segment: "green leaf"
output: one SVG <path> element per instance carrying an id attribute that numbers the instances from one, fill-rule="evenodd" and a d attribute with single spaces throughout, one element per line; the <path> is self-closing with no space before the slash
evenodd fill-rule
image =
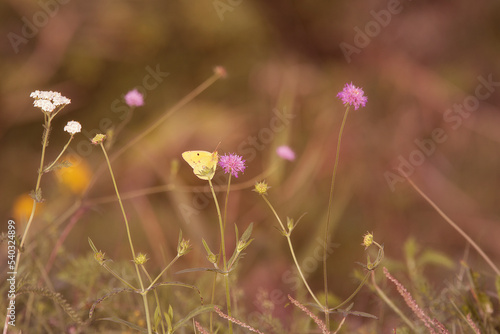
<path id="1" fill-rule="evenodd" d="M 241 238 L 241 241 L 246 242 L 251 236 L 251 235 L 253 228 L 253 223 L 250 223 L 250 224 L 247 228 L 243 234 Z"/>
<path id="2" fill-rule="evenodd" d="M 90 238 L 91 237 L 88 237 L 88 241 L 90 246 L 95 254 L 96 253 L 98 252 L 98 251 L 94 244 Z"/>
<path id="3" fill-rule="evenodd" d="M 159 327 L 159 326 L 161 319 L 161 310 L 159 306 L 158 305 L 155 309 L 154 316 L 154 329 L 160 328 Z"/>
<path id="4" fill-rule="evenodd" d="M 440 265 L 449 269 L 454 269 L 455 267 L 455 263 L 448 257 L 444 254 L 440 252 L 432 250 L 426 250 L 418 257 L 417 261 L 417 265 L 418 267 L 422 267 L 428 264 L 431 264 Z"/>
<path id="5" fill-rule="evenodd" d="M 218 255 L 217 257 L 210 249 L 208 245 L 204 239 L 202 237 L 202 242 L 205 249 L 207 253 L 207 259 L 212 263 L 216 263 L 218 259 Z"/>
<path id="6" fill-rule="evenodd" d="M 178 329 L 183 326 L 188 322 L 194 317 L 200 314 L 215 310 L 214 309 L 214 305 L 205 305 L 199 307 L 192 311 L 182 319 L 181 319 L 173 326 L 173 330 L 172 333 L 176 331 Z"/>

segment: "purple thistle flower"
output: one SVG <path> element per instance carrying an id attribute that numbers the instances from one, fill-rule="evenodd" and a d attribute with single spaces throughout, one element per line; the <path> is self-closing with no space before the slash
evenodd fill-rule
<path id="1" fill-rule="evenodd" d="M 134 90 L 129 91 L 124 97 L 126 104 L 130 107 L 134 107 L 143 106 L 144 102 L 144 100 L 143 95 L 136 89 L 132 89 Z"/>
<path id="2" fill-rule="evenodd" d="M 362 88 L 356 87 L 351 83 L 349 84 L 345 84 L 344 89 L 336 95 L 340 99 L 341 99 L 344 105 L 349 105 L 353 106 L 356 111 L 360 106 L 365 107 L 368 97 L 364 96 L 364 92 Z"/>
<path id="3" fill-rule="evenodd" d="M 295 159 L 295 152 L 288 146 L 285 145 L 277 147 L 276 151 L 277 155 L 283 159 L 287 160 L 292 161 Z"/>
<path id="4" fill-rule="evenodd" d="M 230 173 L 237 178 L 238 176 L 238 172 L 242 172 L 243 173 L 246 167 L 245 164 L 245 160 L 242 159 L 242 157 L 235 154 L 227 154 L 219 157 L 219 165 L 223 168 L 225 173 Z"/>

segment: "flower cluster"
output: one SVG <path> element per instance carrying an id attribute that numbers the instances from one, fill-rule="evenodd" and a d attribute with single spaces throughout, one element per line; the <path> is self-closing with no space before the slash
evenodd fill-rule
<path id="1" fill-rule="evenodd" d="M 353 106 L 356 111 L 360 106 L 365 107 L 367 102 L 367 98 L 364 94 L 363 89 L 355 86 L 351 83 L 349 84 L 345 84 L 344 89 L 336 95 L 340 99 L 341 99 L 344 105 L 349 105 Z"/>
<path id="2" fill-rule="evenodd" d="M 246 167 L 245 164 L 245 160 L 242 159 L 242 157 L 235 154 L 228 154 L 221 156 L 219 160 L 219 165 L 223 168 L 225 173 L 231 173 L 234 177 L 238 178 L 238 172 L 242 172 L 243 173 Z"/>
<path id="3" fill-rule="evenodd" d="M 59 92 L 47 91 L 40 91 L 36 90 L 30 94 L 30 98 L 31 97 L 35 99 L 34 106 L 42 109 L 42 111 L 50 113 L 58 106 L 62 105 L 63 106 L 71 103 L 71 100 L 63 96 Z"/>
<path id="4" fill-rule="evenodd" d="M 81 132 L 81 125 L 79 122 L 75 121 L 69 121 L 65 127 L 64 126 L 64 130 L 72 135 Z"/>
<path id="5" fill-rule="evenodd" d="M 130 107 L 134 107 L 143 106 L 144 104 L 144 98 L 142 94 L 136 89 L 132 89 L 134 90 L 129 91 L 124 97 L 126 104 Z"/>

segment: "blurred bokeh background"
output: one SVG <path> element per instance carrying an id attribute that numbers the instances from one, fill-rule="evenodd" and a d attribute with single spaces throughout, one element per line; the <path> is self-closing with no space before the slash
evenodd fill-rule
<path id="1" fill-rule="evenodd" d="M 337 246 L 328 260 L 331 292 L 344 299 L 356 286 L 352 272 L 365 257 L 361 243 L 364 232 L 373 231 L 377 241 L 384 244 L 388 259 L 401 260 L 404 241 L 413 236 L 422 249 L 438 249 L 457 263 L 467 252 L 467 244 L 407 183 L 394 178 L 400 165 L 411 163 L 410 177 L 498 263 L 500 258 L 499 198 L 500 4 L 495 1 L 358 1 L 310 2 L 221 0 L 207 1 L 55 1 L 3 0 L 0 4 L 0 104 L 0 210 L 3 222 L 14 217 L 21 232 L 31 203 L 26 194 L 33 189 L 40 160 L 43 114 L 33 107 L 29 93 L 35 90 L 54 90 L 73 100 L 55 120 L 46 159 L 55 158 L 69 138 L 62 128 L 70 119 L 80 121 L 84 130 L 71 144 L 73 167 L 62 175 L 45 174 L 42 184 L 45 201 L 39 211 L 30 238 L 34 240 L 46 233 L 63 242 L 64 251 L 52 259 L 40 258 L 42 264 L 52 261 L 55 269 L 68 259 L 89 255 L 88 237 L 113 259 L 129 259 L 125 230 L 117 202 L 109 199 L 115 193 L 107 171 L 97 176 L 90 190 L 86 187 L 104 161 L 101 150 L 89 144 L 88 138 L 123 122 L 123 94 L 136 87 L 145 93 L 145 105 L 137 110 L 110 150 L 111 154 L 130 142 L 210 76 L 215 66 L 223 66 L 228 73 L 171 116 L 112 163 L 133 229 L 137 249 L 150 255 L 150 268 L 158 270 L 174 256 L 180 228 L 195 248 L 173 270 L 208 266 L 201 243 L 201 237 L 218 246 L 217 215 L 203 180 L 196 179 L 180 154 L 189 149 L 241 154 L 247 161 L 247 170 L 233 184 L 227 217 L 229 248 L 234 244 L 233 223 L 242 231 L 253 221 L 255 239 L 239 267 L 238 282 L 252 311 L 259 288 L 295 294 L 294 285 L 282 275 L 293 269 L 286 241 L 273 226 L 278 225 L 267 206 L 251 189 L 255 181 L 266 180 L 272 187 L 268 195 L 282 219 L 303 217 L 293 236 L 299 259 L 311 259 L 322 236 L 339 127 L 345 108 L 335 96 L 347 81 L 363 88 L 368 98 L 367 106 L 349 114 L 343 138 L 330 237 Z M 355 308 L 378 315 L 378 299 L 365 290 L 357 297 Z M 313 260 L 308 273 L 316 290 L 322 289 L 321 266 Z M 297 153 L 294 161 L 279 160 L 274 151 L 278 145 L 288 145 Z M 438 268 L 429 273 L 437 286 L 454 272 Z M 472 250 L 466 257 L 476 270 L 489 270 Z M 217 180 L 220 202 L 224 197 L 224 177 L 220 170 Z M 195 283 L 197 275 L 182 274 L 174 279 Z M 70 210 L 83 194 L 83 204 L 75 211 Z M 372 321 L 353 317 L 352 323 Z"/>

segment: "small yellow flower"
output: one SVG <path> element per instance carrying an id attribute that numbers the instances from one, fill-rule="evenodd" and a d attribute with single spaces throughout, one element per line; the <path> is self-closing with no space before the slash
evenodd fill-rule
<path id="1" fill-rule="evenodd" d="M 147 256 L 145 254 L 141 253 L 139 253 L 134 260 L 135 263 L 141 265 L 147 262 L 148 260 Z"/>
<path id="2" fill-rule="evenodd" d="M 73 163 L 70 167 L 61 168 L 56 170 L 56 175 L 58 179 L 63 186 L 68 188 L 72 193 L 76 194 L 80 194 L 84 192 L 89 184 L 92 174 L 90 167 L 85 160 L 83 160 L 77 163 Z M 71 160 L 67 158 L 63 158 L 63 160 Z"/>
<path id="3" fill-rule="evenodd" d="M 94 259 L 101 265 L 103 265 L 106 260 L 105 255 L 106 254 L 100 251 L 99 251 L 94 253 Z"/>
<path id="4" fill-rule="evenodd" d="M 363 237 L 363 241 L 362 245 L 365 246 L 365 250 L 366 249 L 373 244 L 373 233 L 367 232 Z"/>
<path id="5" fill-rule="evenodd" d="M 257 192 L 260 195 L 265 195 L 267 194 L 267 190 L 270 188 L 265 181 L 261 181 L 263 182 L 257 182 L 253 191 Z"/>
<path id="6" fill-rule="evenodd" d="M 94 138 L 91 140 L 92 144 L 97 145 L 103 142 L 106 137 L 106 135 L 102 134 L 96 134 Z"/>

